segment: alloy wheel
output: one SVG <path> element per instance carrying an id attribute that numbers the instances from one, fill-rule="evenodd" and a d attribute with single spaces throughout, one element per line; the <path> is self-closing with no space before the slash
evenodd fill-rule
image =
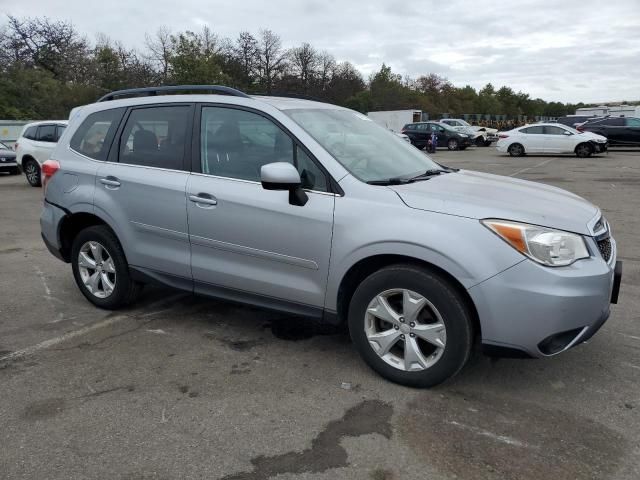
<path id="1" fill-rule="evenodd" d="M 440 313 L 432 303 L 420 294 L 408 289 L 389 289 L 375 296 L 368 305 L 364 320 L 366 336 L 373 351 L 384 361 L 395 368 L 405 371 L 421 371 L 432 367 L 443 355 L 446 345 L 446 328 Z"/>
<path id="2" fill-rule="evenodd" d="M 116 283 L 116 271 L 113 259 L 105 247 L 96 241 L 88 241 L 82 245 L 78 255 L 78 267 L 81 279 L 86 289 L 93 295 L 98 298 L 107 298 L 113 293 Z"/>
<path id="3" fill-rule="evenodd" d="M 36 184 L 38 181 L 38 177 L 39 173 L 37 168 L 34 162 L 30 161 L 26 164 L 25 170 L 25 174 L 29 183 L 32 184 Z"/>

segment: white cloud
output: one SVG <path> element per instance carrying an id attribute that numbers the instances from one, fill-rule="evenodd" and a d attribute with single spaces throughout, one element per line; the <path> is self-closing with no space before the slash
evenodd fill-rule
<path id="1" fill-rule="evenodd" d="M 128 45 L 142 47 L 146 33 L 152 33 L 163 24 L 174 30 L 198 30 L 207 23 L 218 35 L 234 37 L 242 30 L 257 32 L 262 28 L 270 28 L 281 36 L 285 47 L 307 41 L 320 50 L 326 49 L 339 59 L 352 61 L 367 76 L 385 62 L 398 73 L 415 77 L 429 72 L 447 76 L 455 85 L 480 87 L 490 81 L 496 86 L 506 85 L 549 100 L 590 102 L 640 99 L 640 2 L 636 0 L 619 0 L 607 3 L 591 0 L 565 0 L 561 1 L 525 0 L 518 1 L 484 0 L 480 3 L 464 1 L 417 1 L 404 4 L 383 0 L 345 1 L 245 0 L 241 2 L 189 0 L 115 0 L 102 4 L 103 10 L 87 0 L 68 0 L 63 3 L 46 0 L 22 0 L 18 2 L 6 2 L 4 13 L 20 16 L 45 15 L 51 18 L 70 20 L 91 39 L 100 31 Z"/>

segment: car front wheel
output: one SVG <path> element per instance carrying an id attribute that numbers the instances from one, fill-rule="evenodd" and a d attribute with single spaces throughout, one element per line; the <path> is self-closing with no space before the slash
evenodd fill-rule
<path id="1" fill-rule="evenodd" d="M 452 151 L 457 150 L 458 150 L 459 144 L 457 139 L 450 139 L 447 144 L 448 149 Z"/>
<path id="2" fill-rule="evenodd" d="M 471 315 L 462 297 L 446 279 L 428 270 L 410 265 L 396 265 L 381 269 L 368 277 L 359 285 L 350 303 L 348 323 L 351 337 L 361 356 L 372 369 L 388 380 L 411 387 L 429 387 L 434 386 L 454 376 L 465 364 L 471 351 L 472 339 Z"/>
<path id="3" fill-rule="evenodd" d="M 575 150 L 576 156 L 580 158 L 585 158 L 591 156 L 593 150 L 591 146 L 586 143 L 582 143 L 578 145 L 577 146 Z"/>

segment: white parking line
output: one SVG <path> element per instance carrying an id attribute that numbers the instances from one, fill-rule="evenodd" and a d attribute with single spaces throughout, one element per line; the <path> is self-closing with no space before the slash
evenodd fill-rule
<path id="1" fill-rule="evenodd" d="M 127 319 L 144 318 L 166 312 L 168 309 L 160 309 L 162 310 L 148 312 L 141 315 L 130 314 L 132 313 L 118 315 L 67 333 L 62 335 L 10 353 L 0 357 L 0 362 L 4 361 L 8 361 L 33 354 L 41 350 L 46 349 L 77 337 L 84 335 L 93 331 L 113 325 L 123 320 Z M 148 309 L 160 305 L 165 305 L 166 303 L 187 296 L 183 293 L 179 293 L 156 302 L 151 303 L 144 308 Z"/>
<path id="2" fill-rule="evenodd" d="M 545 165 L 549 163 L 555 159 L 553 157 L 531 167 L 524 168 L 519 170 L 514 173 L 508 176 L 513 177 L 521 173 L 540 167 Z"/>

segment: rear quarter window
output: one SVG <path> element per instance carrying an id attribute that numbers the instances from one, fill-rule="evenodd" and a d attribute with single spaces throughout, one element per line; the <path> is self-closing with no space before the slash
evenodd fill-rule
<path id="1" fill-rule="evenodd" d="M 125 109 L 123 108 L 115 109 L 105 110 L 91 114 L 87 117 L 73 135 L 70 143 L 70 147 L 77 152 L 81 154 L 97 160 L 106 161 L 110 147 Z"/>

